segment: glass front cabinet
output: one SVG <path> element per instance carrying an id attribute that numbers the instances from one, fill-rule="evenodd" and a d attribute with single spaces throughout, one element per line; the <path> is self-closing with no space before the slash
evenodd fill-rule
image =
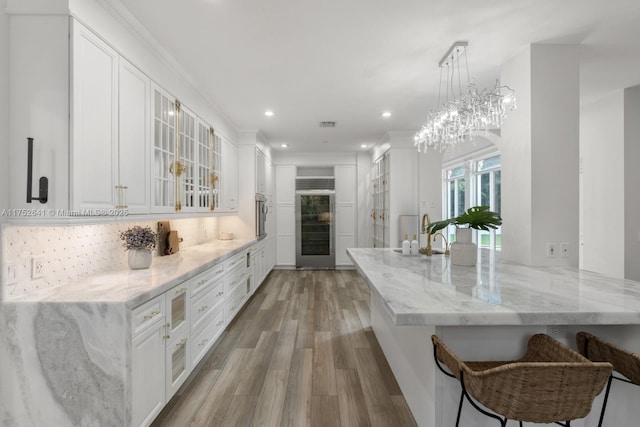
<path id="1" fill-rule="evenodd" d="M 166 353 L 165 367 L 166 371 L 166 387 L 167 393 L 166 400 L 168 401 L 178 389 L 183 384 L 191 370 L 190 361 L 190 350 L 191 346 L 189 342 L 190 325 L 189 312 L 189 293 L 187 287 L 179 286 L 166 294 L 167 320 L 165 325 Z"/>
<path id="2" fill-rule="evenodd" d="M 221 164 L 221 140 L 214 129 L 162 89 L 156 86 L 153 91 L 153 144 L 152 211 L 157 213 L 180 212 L 213 212 L 220 206 Z"/>
<path id="3" fill-rule="evenodd" d="M 389 224 L 390 194 L 389 190 L 390 170 L 390 162 L 389 158 L 390 154 L 388 152 L 373 162 L 371 175 L 372 179 L 371 186 L 372 187 L 373 207 L 370 217 L 373 234 L 373 247 L 378 248 L 382 248 L 389 247 L 390 231 Z"/>

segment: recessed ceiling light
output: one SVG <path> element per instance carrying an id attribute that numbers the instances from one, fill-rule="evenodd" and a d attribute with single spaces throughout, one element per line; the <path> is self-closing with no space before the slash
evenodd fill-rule
<path id="1" fill-rule="evenodd" d="M 391 116 L 391 112 L 387 111 L 383 112 L 381 115 L 382 117 L 387 118 Z"/>
<path id="2" fill-rule="evenodd" d="M 270 117 L 274 116 L 274 112 L 270 110 L 265 111 L 264 115 Z"/>
<path id="3" fill-rule="evenodd" d="M 367 144 L 361 144 L 361 146 L 359 147 L 363 148 L 367 148 Z"/>
<path id="4" fill-rule="evenodd" d="M 280 146 L 282 147 L 280 148 L 288 148 L 288 144 L 284 143 L 283 142 Z"/>

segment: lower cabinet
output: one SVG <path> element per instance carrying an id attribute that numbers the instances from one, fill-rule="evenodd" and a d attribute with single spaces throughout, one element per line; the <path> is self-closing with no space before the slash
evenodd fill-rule
<path id="1" fill-rule="evenodd" d="M 165 404 L 165 378 L 164 374 L 166 341 L 165 337 L 164 312 L 161 317 L 159 313 L 155 322 L 134 337 L 132 343 L 132 426 L 148 426 L 161 411 Z M 151 316 L 154 310 L 149 310 L 142 316 Z M 161 300 L 160 296 L 154 300 Z"/>
<path id="2" fill-rule="evenodd" d="M 149 426 L 211 348 L 225 328 L 240 310 L 261 282 L 264 275 L 263 247 L 256 251 L 254 246 L 212 267 L 206 271 L 176 286 L 134 309 L 131 316 L 132 404 L 131 426 Z"/>

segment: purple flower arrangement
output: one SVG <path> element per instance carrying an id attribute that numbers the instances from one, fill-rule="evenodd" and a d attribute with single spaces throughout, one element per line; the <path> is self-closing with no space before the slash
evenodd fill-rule
<path id="1" fill-rule="evenodd" d="M 120 233 L 120 239 L 124 241 L 123 246 L 126 250 L 139 249 L 144 249 L 153 250 L 156 246 L 157 238 L 157 234 L 148 227 L 135 226 Z"/>

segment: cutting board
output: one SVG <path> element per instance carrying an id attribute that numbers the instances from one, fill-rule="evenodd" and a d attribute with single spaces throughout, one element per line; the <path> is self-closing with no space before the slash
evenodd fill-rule
<path id="1" fill-rule="evenodd" d="M 168 255 L 176 253 L 179 251 L 179 245 L 180 239 L 178 235 L 178 231 L 172 230 L 167 234 L 167 238 L 166 242 L 167 244 L 165 252 Z"/>
<path id="2" fill-rule="evenodd" d="M 166 255 L 167 242 L 167 238 L 170 231 L 170 221 L 158 221 L 158 247 L 160 255 Z"/>

